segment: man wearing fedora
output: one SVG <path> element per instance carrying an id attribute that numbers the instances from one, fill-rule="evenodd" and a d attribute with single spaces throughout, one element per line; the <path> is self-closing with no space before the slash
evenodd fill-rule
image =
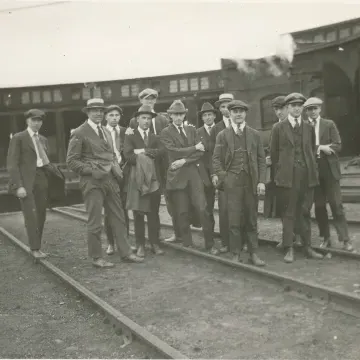
<path id="1" fill-rule="evenodd" d="M 341 175 L 340 164 L 338 154 L 341 149 L 341 137 L 334 121 L 321 117 L 321 113 L 323 101 L 315 97 L 311 97 L 305 102 L 304 107 L 310 123 L 312 124 L 315 130 L 316 142 L 316 159 L 318 164 L 319 180 L 319 185 L 315 187 L 314 198 L 316 219 L 323 239 L 322 248 L 336 245 L 330 237 L 329 221 L 326 206 L 328 200 L 334 220 L 334 225 L 338 235 L 338 239 L 343 245 L 343 250 L 352 251 L 353 249 L 349 236 L 347 223 L 344 208 L 342 204 L 340 181 Z"/>
<path id="2" fill-rule="evenodd" d="M 104 206 L 120 256 L 124 259 L 133 262 L 139 262 L 143 260 L 132 253 L 126 232 L 126 223 L 120 193 L 119 183 L 122 179 L 122 173 L 112 145 L 112 138 L 101 124 L 103 119 L 105 106 L 103 99 L 95 98 L 88 100 L 87 105 L 83 110 L 88 116 L 88 120 L 75 130 L 72 135 L 69 144 L 67 156 L 67 164 L 69 169 L 80 175 L 80 184 L 86 209 L 88 213 L 88 251 L 95 267 L 104 268 L 114 267 L 112 263 L 105 261 L 102 256 L 101 236 L 102 228 L 102 210 Z"/>
<path id="3" fill-rule="evenodd" d="M 284 261 L 291 264 L 294 260 L 293 243 L 293 235 L 296 222 L 306 254 L 309 258 L 321 259 L 322 255 L 314 251 L 311 246 L 311 232 L 310 211 L 312 206 L 314 189 L 318 184 L 318 176 L 315 155 L 315 133 L 313 127 L 307 122 L 302 121 L 301 116 L 304 102 L 307 100 L 301 93 L 292 93 L 286 96 L 285 100 L 288 110 L 288 114 L 287 119 L 274 125 L 271 137 L 270 151 L 275 183 L 278 188 L 278 196 L 280 200 L 282 209 L 282 224 L 283 230 L 282 243 L 285 250 L 285 254 Z"/>
<path id="4" fill-rule="evenodd" d="M 217 113 L 217 112 L 214 108 L 210 103 L 207 102 L 202 105 L 201 111 L 199 113 L 199 118 L 203 121 L 204 125 L 197 130 L 198 137 L 204 145 L 205 149 L 202 161 L 209 176 L 211 178 L 212 159 L 212 155 L 210 143 L 210 137 L 211 131 L 215 125 L 214 123 Z M 215 221 L 213 211 L 214 213 L 215 193 L 215 188 L 212 183 L 210 186 L 205 187 L 205 193 L 207 206 L 207 210 L 210 216 L 213 231 L 214 231 Z"/>
<path id="5" fill-rule="evenodd" d="M 161 198 L 160 169 L 160 165 L 159 160 L 163 157 L 164 149 L 158 136 L 149 131 L 152 123 L 152 119 L 156 116 L 151 106 L 143 104 L 135 114 L 138 124 L 138 128 L 134 130 L 133 134 L 129 134 L 125 136 L 124 151 L 124 156 L 131 171 L 127 174 L 125 183 L 127 188 L 127 208 L 134 211 L 134 222 L 137 250 L 137 254 L 140 258 L 145 256 L 145 226 L 144 217 L 147 216 L 148 238 L 154 254 L 159 255 L 163 254 L 163 250 L 159 247 L 160 223 L 159 210 Z"/>
<path id="6" fill-rule="evenodd" d="M 192 206 L 200 219 L 205 241 L 205 249 L 211 253 L 217 252 L 214 246 L 213 232 L 210 217 L 206 209 L 206 200 L 204 191 L 204 187 L 212 184 L 201 160 L 204 154 L 205 146 L 197 137 L 196 130 L 193 126 L 184 126 L 183 123 L 187 110 L 184 105 L 180 100 L 175 100 L 170 107 L 168 111 L 172 120 L 171 124 L 160 133 L 161 140 L 168 154 L 169 164 L 166 187 L 173 207 L 173 215 L 176 219 L 176 223 L 178 227 L 183 245 L 190 248 L 193 244 L 190 226 L 190 211 Z"/>
<path id="7" fill-rule="evenodd" d="M 38 133 L 45 118 L 45 113 L 37 109 L 31 109 L 25 113 L 25 117 L 27 125 L 27 129 L 14 135 L 10 141 L 7 158 L 7 168 L 10 176 L 9 183 L 9 192 L 17 196 L 20 200 L 22 210 L 29 244 L 32 255 L 36 258 L 43 258 L 47 256 L 41 250 L 41 243 L 44 225 L 46 218 L 46 210 L 51 193 L 54 192 L 54 180 L 56 181 L 55 186 L 60 185 L 64 191 L 65 179 L 61 172 L 49 161 L 48 143 L 46 138 Z"/>
<path id="8" fill-rule="evenodd" d="M 264 266 L 265 264 L 257 255 L 258 242 L 257 233 L 257 196 L 265 193 L 265 176 L 266 172 L 265 155 L 259 132 L 250 127 L 246 123 L 246 118 L 249 107 L 246 103 L 240 100 L 233 100 L 228 105 L 228 109 L 230 114 L 231 126 L 221 131 L 217 137 L 213 157 L 213 170 L 219 180 L 223 185 L 226 196 L 227 202 L 229 222 L 229 231 L 230 249 L 233 254 L 234 261 L 241 261 L 240 255 L 244 242 L 247 242 L 250 256 L 250 262 L 256 266 Z"/>
<path id="9" fill-rule="evenodd" d="M 123 113 L 122 109 L 117 105 L 111 105 L 106 107 L 104 111 L 105 120 L 106 124 L 105 129 L 109 132 L 112 142 L 112 146 L 114 150 L 116 157 L 117 161 L 121 168 L 125 165 L 125 160 L 123 155 L 124 141 L 126 128 L 119 125 L 121 117 Z M 105 213 L 104 224 L 107 237 L 108 245 L 106 252 L 109 256 L 110 255 L 114 254 L 115 245 L 114 238 L 108 218 L 106 211 Z M 121 194 L 120 192 L 124 212 L 127 230 L 127 234 L 129 234 L 129 221 L 128 212 L 126 209 L 126 192 L 124 188 L 124 183 L 123 181 L 119 184 L 121 189 Z"/>
<path id="10" fill-rule="evenodd" d="M 222 243 L 222 247 L 220 249 L 220 253 L 225 253 L 229 251 L 229 224 L 227 204 L 226 194 L 223 189 L 219 189 L 218 187 L 219 183 L 218 176 L 211 170 L 212 176 L 212 182 L 215 188 L 218 188 L 218 202 L 219 212 L 219 220 L 220 234 Z M 229 112 L 227 108 L 228 105 L 234 98 L 232 94 L 224 93 L 219 96 L 219 100 L 215 102 L 215 105 L 219 110 L 223 119 L 217 123 L 212 129 L 210 135 L 210 148 L 211 154 L 213 154 L 215 146 L 217 135 L 223 130 L 231 125 L 231 121 L 229 116 Z"/>

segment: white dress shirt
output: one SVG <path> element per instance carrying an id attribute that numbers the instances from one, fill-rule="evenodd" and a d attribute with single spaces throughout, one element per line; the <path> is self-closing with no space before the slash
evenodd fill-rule
<path id="1" fill-rule="evenodd" d="M 227 117 L 223 116 L 223 121 L 225 125 L 226 128 L 230 127 L 231 122 L 230 118 L 225 118 Z"/>
<path id="2" fill-rule="evenodd" d="M 145 134 L 146 132 L 148 139 L 149 137 L 149 129 L 145 130 L 144 130 L 139 127 L 138 126 L 138 130 L 144 141 Z"/>
<path id="3" fill-rule="evenodd" d="M 99 125 L 103 136 L 106 142 L 106 137 L 101 127 L 101 126 L 100 122 L 99 124 L 95 124 L 92 120 L 88 119 L 87 121 L 88 123 L 97 134 L 99 137 L 99 131 L 98 127 Z"/>
<path id="4" fill-rule="evenodd" d="M 316 146 L 320 145 L 319 133 L 320 123 L 320 115 L 317 119 L 313 120 L 309 118 L 309 121 L 313 124 L 315 123 L 314 127 L 315 131 L 316 139 Z"/>
<path id="5" fill-rule="evenodd" d="M 288 119 L 293 128 L 295 128 L 296 124 L 296 122 L 294 117 L 290 115 L 288 115 Z M 301 116 L 297 117 L 298 123 L 300 127 L 301 124 Z"/>
<path id="6" fill-rule="evenodd" d="M 231 124 L 235 133 L 239 132 L 238 131 L 238 124 L 236 124 L 232 122 L 231 123 Z M 240 124 L 240 129 L 243 133 L 244 129 L 244 128 L 246 124 L 245 120 L 244 122 Z"/>
<path id="7" fill-rule="evenodd" d="M 43 162 L 39 154 L 39 152 L 34 136 L 36 133 L 39 137 L 39 134 L 34 132 L 33 130 L 28 127 L 27 130 L 31 138 L 35 148 L 37 159 L 37 167 L 41 167 L 44 166 Z"/>
<path id="8" fill-rule="evenodd" d="M 210 135 L 211 131 L 211 130 L 214 126 L 216 124 L 211 124 L 213 125 L 209 126 L 205 124 L 204 125 L 204 126 L 208 134 Z"/>
<path id="9" fill-rule="evenodd" d="M 116 135 L 120 136 L 120 128 L 118 125 L 114 127 L 110 126 L 111 125 L 106 125 L 106 127 L 109 131 L 111 135 L 114 151 L 116 155 L 119 164 L 121 162 L 122 158 L 120 153 L 116 145 Z"/>
<path id="10" fill-rule="evenodd" d="M 178 131 L 181 136 L 180 128 L 184 129 L 183 130 L 183 132 L 187 138 L 186 130 L 185 132 L 184 125 L 178 126 L 174 124 L 174 125 Z"/>
<path id="11" fill-rule="evenodd" d="M 153 132 L 156 136 L 157 134 L 156 130 L 155 121 L 156 117 L 153 117 L 152 120 Z"/>

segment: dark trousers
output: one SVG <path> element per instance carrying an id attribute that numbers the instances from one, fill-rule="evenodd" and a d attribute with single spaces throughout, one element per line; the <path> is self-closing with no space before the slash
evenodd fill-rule
<path id="1" fill-rule="evenodd" d="M 48 180 L 44 169 L 37 167 L 35 179 L 32 191 L 27 190 L 27 196 L 20 200 L 22 210 L 30 249 L 34 251 L 41 249 L 41 242 L 45 220 L 46 220 L 46 212 L 48 201 Z"/>
<path id="2" fill-rule="evenodd" d="M 104 225 L 108 243 L 109 245 L 114 246 L 115 243 L 114 238 L 110 224 L 108 218 L 108 216 L 105 209 Z M 122 191 L 121 190 L 120 194 L 122 206 L 124 211 L 125 223 L 126 223 L 127 235 L 129 235 L 129 219 L 128 212 L 126 208 L 126 197 L 127 193 Z"/>
<path id="3" fill-rule="evenodd" d="M 228 199 L 227 203 L 229 222 L 229 235 L 230 251 L 234 253 L 239 253 L 242 249 L 244 244 L 247 242 L 248 246 L 248 250 L 251 254 L 255 253 L 258 247 L 257 230 L 257 209 L 258 202 L 252 186 L 252 181 L 250 176 L 245 171 L 241 171 L 240 175 L 228 171 L 225 181 L 225 191 Z"/>
<path id="4" fill-rule="evenodd" d="M 229 247 L 229 220 L 228 209 L 227 196 L 226 191 L 220 190 L 218 190 L 218 198 L 219 218 L 219 222 L 220 234 L 222 245 L 223 246 Z"/>
<path id="5" fill-rule="evenodd" d="M 326 159 L 321 158 L 319 161 L 319 185 L 315 189 L 314 196 L 315 210 L 315 214 L 321 236 L 325 238 L 330 238 L 330 231 L 328 215 L 326 207 L 327 200 L 329 203 L 334 221 L 334 225 L 338 235 L 339 241 L 344 242 L 350 241 L 349 240 L 348 228 L 342 201 L 340 182 L 334 179 L 328 163 Z"/>
<path id="6" fill-rule="evenodd" d="M 204 187 L 205 196 L 206 200 L 206 210 L 210 218 L 211 226 L 212 231 L 214 232 L 215 223 L 214 214 L 215 193 L 215 188 L 212 186 L 208 186 L 210 187 Z"/>
<path id="7" fill-rule="evenodd" d="M 184 245 L 187 246 L 192 245 L 192 236 L 190 227 L 191 221 L 190 216 L 191 212 L 191 208 L 197 213 L 200 220 L 204 236 L 206 249 L 210 249 L 214 245 L 212 225 L 211 222 L 210 217 L 206 209 L 206 201 L 203 183 L 195 167 L 194 170 L 190 177 L 187 186 L 183 189 L 169 191 L 173 214 L 176 219 L 176 223 L 179 230 L 181 239 Z"/>
<path id="8" fill-rule="evenodd" d="M 171 191 L 164 190 L 165 199 L 166 203 L 168 212 L 172 219 L 173 227 L 175 235 L 176 238 L 180 240 L 181 239 L 181 235 L 178 223 L 177 222 L 177 218 L 174 214 L 174 205 L 172 204 L 172 200 L 170 195 Z"/>
<path id="9" fill-rule="evenodd" d="M 95 259 L 102 256 L 101 236 L 102 228 L 102 211 L 104 206 L 108 219 L 108 223 L 111 228 L 111 231 L 115 239 L 116 244 L 121 257 L 127 257 L 131 252 L 126 231 L 126 225 L 123 206 L 121 201 L 119 185 L 113 176 L 110 173 L 106 178 L 100 181 L 88 176 L 86 180 L 82 179 L 83 183 L 83 194 L 85 206 L 88 214 L 87 228 L 88 234 L 88 248 L 89 256 Z"/>
<path id="10" fill-rule="evenodd" d="M 145 245 L 145 214 L 147 217 L 148 235 L 149 243 L 152 245 L 159 245 L 160 226 L 159 207 L 160 207 L 161 195 L 159 191 L 157 191 L 154 193 L 146 196 L 150 196 L 150 212 L 146 213 L 139 211 L 133 211 L 134 217 L 134 222 L 136 243 L 137 247 Z"/>
<path id="11" fill-rule="evenodd" d="M 295 166 L 293 170 L 293 184 L 292 188 L 279 188 L 278 195 L 282 205 L 282 217 L 283 239 L 283 243 L 284 247 L 293 247 L 293 236 L 295 229 L 300 236 L 305 247 L 311 246 L 311 227 L 310 212 L 313 201 L 314 188 L 310 188 L 308 185 L 308 176 L 306 167 Z"/>

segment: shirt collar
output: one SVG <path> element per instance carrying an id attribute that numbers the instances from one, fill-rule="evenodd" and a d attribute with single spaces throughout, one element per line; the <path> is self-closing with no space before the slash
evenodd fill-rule
<path id="1" fill-rule="evenodd" d="M 290 123 L 293 126 L 291 127 L 295 127 L 296 123 L 295 122 L 295 118 L 293 116 L 289 115 L 288 114 L 288 119 Z M 296 119 L 298 119 L 298 124 L 301 125 L 301 116 L 300 116 Z"/>
<path id="2" fill-rule="evenodd" d="M 36 134 L 30 127 L 29 127 L 28 126 L 27 130 L 31 138 L 32 137 Z"/>
<path id="3" fill-rule="evenodd" d="M 238 128 L 237 124 L 235 124 L 232 122 L 231 121 L 231 125 L 235 133 L 237 133 Z M 246 124 L 245 120 L 244 122 L 240 124 L 240 128 L 242 132 L 243 131 Z"/>
<path id="4" fill-rule="evenodd" d="M 111 131 L 115 129 L 118 131 L 120 130 L 119 127 L 119 125 L 118 125 L 114 127 L 113 127 L 108 124 L 107 123 L 106 128 L 110 131 Z"/>
<path id="5" fill-rule="evenodd" d="M 138 130 L 140 134 L 144 135 L 146 133 L 148 136 L 149 134 L 149 129 L 145 130 L 141 129 L 138 125 Z"/>
<path id="6" fill-rule="evenodd" d="M 314 120 L 310 118 L 309 119 L 310 122 L 315 124 L 319 124 L 320 118 L 320 116 L 318 116 L 318 118 Z"/>
<path id="7" fill-rule="evenodd" d="M 184 127 L 184 122 L 183 124 L 179 126 L 174 123 L 173 124 L 178 131 L 180 132 L 180 128 L 184 128 L 183 129 L 185 132 Z"/>
<path id="8" fill-rule="evenodd" d="M 99 124 L 95 124 L 92 120 L 88 119 L 87 121 L 90 126 L 97 132 L 98 132 L 98 125 L 99 125 L 101 126 L 100 122 Z"/>
<path id="9" fill-rule="evenodd" d="M 226 127 L 228 127 L 230 122 L 231 122 L 230 118 L 225 118 L 227 117 L 223 116 L 223 122 L 225 123 Z"/>

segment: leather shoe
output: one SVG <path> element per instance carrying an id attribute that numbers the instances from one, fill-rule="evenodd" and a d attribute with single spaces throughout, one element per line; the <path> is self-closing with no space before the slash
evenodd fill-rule
<path id="1" fill-rule="evenodd" d="M 145 256 L 145 252 L 144 245 L 143 247 L 142 245 L 138 247 L 136 255 L 137 257 L 144 258 Z"/>
<path id="2" fill-rule="evenodd" d="M 294 254 L 293 249 L 291 246 L 287 251 L 285 256 L 284 259 L 285 263 L 292 263 L 294 260 Z"/>
<path id="3" fill-rule="evenodd" d="M 157 245 L 153 245 L 152 248 L 152 252 L 156 255 L 163 255 L 164 253 L 164 251 Z"/>
<path id="4" fill-rule="evenodd" d="M 92 263 L 94 267 L 101 268 L 110 268 L 114 267 L 114 264 L 110 262 L 108 262 L 101 258 L 96 258 L 98 259 L 93 259 L 93 263 Z"/>
<path id="5" fill-rule="evenodd" d="M 330 247 L 330 239 L 328 238 L 324 238 L 320 245 L 320 248 L 326 248 Z"/>
<path id="6" fill-rule="evenodd" d="M 302 243 L 301 236 L 297 234 L 295 235 L 294 236 L 294 246 L 298 247 L 302 247 Z"/>
<path id="7" fill-rule="evenodd" d="M 181 240 L 177 238 L 176 238 L 175 234 L 171 236 L 172 237 L 166 238 L 164 240 L 164 242 L 171 242 L 169 243 L 174 242 L 181 242 Z"/>
<path id="8" fill-rule="evenodd" d="M 241 254 L 233 254 L 233 256 L 232 261 L 235 262 L 242 262 L 240 255 Z"/>
<path id="9" fill-rule="evenodd" d="M 219 255 L 220 251 L 215 247 L 214 246 L 208 250 L 209 254 L 214 255 Z"/>
<path id="10" fill-rule="evenodd" d="M 106 251 L 106 254 L 109 255 L 113 255 L 114 253 L 114 246 L 112 245 L 108 245 L 108 247 Z"/>
<path id="11" fill-rule="evenodd" d="M 194 248 L 193 244 L 183 244 L 183 247 L 188 248 L 192 248 L 190 249 Z"/>
<path id="12" fill-rule="evenodd" d="M 247 244 L 244 244 L 242 250 L 242 251 L 247 252 L 248 251 L 248 247 Z"/>
<path id="13" fill-rule="evenodd" d="M 343 250 L 351 252 L 355 250 L 354 249 L 350 241 L 346 241 L 345 243 L 344 241 Z"/>
<path id="14" fill-rule="evenodd" d="M 35 251 L 31 251 L 31 254 L 37 259 L 42 259 L 47 257 L 47 254 L 46 254 L 39 250 L 33 250 Z"/>
<path id="15" fill-rule="evenodd" d="M 140 263 L 144 261 L 144 258 L 139 257 L 136 255 L 131 253 L 131 254 L 124 258 L 122 258 L 126 261 L 131 262 Z"/>
<path id="16" fill-rule="evenodd" d="M 255 253 L 251 255 L 249 260 L 251 261 L 249 262 L 256 266 L 260 267 L 265 266 L 265 262 L 258 257 Z"/>
<path id="17" fill-rule="evenodd" d="M 315 251 L 310 247 L 309 246 L 306 250 L 306 254 L 309 258 L 318 259 L 323 259 L 323 255 L 319 253 L 318 253 Z"/>
<path id="18" fill-rule="evenodd" d="M 229 250 L 228 246 L 222 246 L 219 251 L 221 252 L 219 253 L 225 253 L 229 252 Z"/>

